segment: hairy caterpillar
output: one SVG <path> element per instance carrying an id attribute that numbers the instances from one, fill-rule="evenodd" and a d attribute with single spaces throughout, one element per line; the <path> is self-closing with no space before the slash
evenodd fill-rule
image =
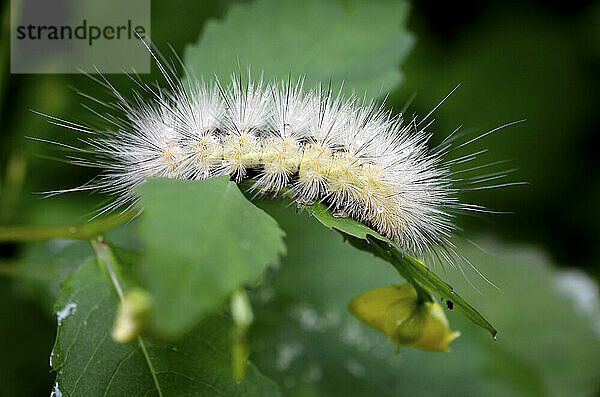
<path id="1" fill-rule="evenodd" d="M 110 131 L 100 131 L 55 118 L 57 124 L 90 134 L 84 141 L 88 147 L 80 150 L 86 155 L 72 160 L 77 164 L 104 169 L 101 174 L 85 185 L 74 189 L 55 191 L 96 190 L 113 195 L 116 199 L 103 210 L 108 211 L 135 205 L 137 199 L 132 189 L 153 177 L 179 178 L 197 180 L 226 175 L 236 182 L 251 178 L 256 194 L 276 197 L 283 191 L 300 204 L 309 205 L 317 201 L 325 202 L 336 216 L 354 218 L 393 240 L 404 250 L 419 257 L 442 258 L 452 264 L 458 257 L 452 239 L 457 229 L 453 221 L 454 212 L 463 210 L 484 211 L 484 207 L 459 202 L 457 195 L 459 191 L 450 168 L 451 164 L 469 162 L 480 153 L 474 153 L 452 160 L 444 160 L 452 145 L 453 133 L 434 149 L 429 149 L 428 142 L 432 134 L 426 131 L 428 115 L 420 121 L 415 118 L 405 121 L 402 114 L 395 115 L 373 101 L 355 96 L 345 97 L 321 86 L 306 90 L 301 79 L 269 82 L 233 75 L 230 85 L 224 87 L 218 80 L 210 83 L 187 76 L 186 80 L 173 77 L 158 63 L 170 88 L 163 89 L 143 84 L 133 79 L 152 100 L 145 100 L 137 93 L 133 100 L 127 99 L 104 78 L 96 80 L 112 92 L 117 102 L 104 105 L 123 114 L 95 113 L 114 126 Z M 505 175 L 498 173 L 476 179 L 474 183 L 485 182 Z M 493 132 L 492 130 L 460 146 Z"/>

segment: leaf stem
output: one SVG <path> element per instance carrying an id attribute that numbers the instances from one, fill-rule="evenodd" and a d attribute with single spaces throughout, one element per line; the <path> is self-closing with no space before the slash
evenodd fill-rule
<path id="1" fill-rule="evenodd" d="M 113 264 L 117 264 L 116 259 L 105 240 L 103 236 L 99 235 L 95 239 L 91 239 L 90 242 L 97 255 L 99 261 L 106 266 L 108 272 L 114 287 L 119 297 L 120 302 L 123 303 L 124 299 L 123 289 L 117 277 Z M 157 391 L 160 397 L 163 397 L 163 395 L 156 373 L 145 344 L 141 336 L 137 335 L 137 340 L 146 362 L 148 366 Z"/>
<path id="2" fill-rule="evenodd" d="M 116 260 L 110 249 L 103 236 L 97 236 L 97 239 L 89 240 L 100 262 L 104 264 L 106 267 L 114 287 L 119 297 L 120 302 L 122 303 L 124 298 L 123 290 L 114 270 L 112 263 L 116 263 Z"/>
<path id="3" fill-rule="evenodd" d="M 412 285 L 415 289 L 417 293 L 417 300 L 419 304 L 433 301 L 431 294 L 417 281 L 415 279 L 407 269 L 405 265 L 398 263 L 401 261 L 388 261 L 396 270 L 402 278 L 403 278 Z M 380 257 L 385 259 L 387 251 L 381 242 L 376 240 L 372 244 Z M 404 255 L 402 255 L 402 262 L 404 262 Z"/>

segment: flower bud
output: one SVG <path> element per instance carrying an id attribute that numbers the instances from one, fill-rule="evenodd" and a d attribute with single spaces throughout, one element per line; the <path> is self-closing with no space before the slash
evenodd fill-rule
<path id="1" fill-rule="evenodd" d="M 251 305 L 248 297 L 245 291 L 241 288 L 234 291 L 231 298 L 231 313 L 233 320 L 235 326 L 240 329 L 244 331 L 249 328 L 253 321 L 253 314 Z"/>
<path id="2" fill-rule="evenodd" d="M 253 321 L 253 314 L 251 305 L 246 291 L 242 288 L 239 288 L 232 293 L 230 307 L 234 327 L 232 333 L 233 340 L 231 361 L 232 367 L 232 373 L 234 380 L 238 383 L 242 382 L 245 378 L 248 365 L 249 347 L 246 334 Z"/>
<path id="3" fill-rule="evenodd" d="M 143 324 L 145 318 L 151 307 L 151 299 L 148 294 L 144 291 L 137 289 L 125 295 L 119 307 L 111 335 L 116 342 L 125 343 L 134 339 L 138 334 Z"/>
<path id="4" fill-rule="evenodd" d="M 350 311 L 367 325 L 384 333 L 399 346 L 410 346 L 429 351 L 448 351 L 448 345 L 459 336 L 460 332 L 454 332 L 450 330 L 448 321 L 440 305 L 435 302 L 419 302 L 417 294 L 413 286 L 409 282 L 405 284 L 378 288 L 367 291 L 354 299 L 349 304 Z"/>

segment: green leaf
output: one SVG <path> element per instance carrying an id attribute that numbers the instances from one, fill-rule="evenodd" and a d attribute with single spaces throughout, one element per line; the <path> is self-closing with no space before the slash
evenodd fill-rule
<path id="1" fill-rule="evenodd" d="M 346 218 L 334 217 L 332 213 L 324 203 L 316 203 L 312 205 L 303 207 L 321 223 L 325 226 L 331 229 L 332 228 L 346 235 L 354 237 L 366 241 L 367 236 L 371 236 L 390 245 L 394 245 L 393 241 L 375 231 L 363 224 L 351 218 Z"/>
<path id="2" fill-rule="evenodd" d="M 230 367 L 231 322 L 222 316 L 210 316 L 176 343 L 168 344 L 155 341 L 149 338 L 139 338 L 136 342 L 120 344 L 113 341 L 110 335 L 119 299 L 105 266 L 94 258 L 90 258 L 68 279 L 60 293 L 55 307 L 58 323 L 57 338 L 51 358 L 52 368 L 58 373 L 54 390 L 66 396 L 92 396 L 109 395 L 146 396 L 151 395 L 174 396 L 190 395 L 207 396 L 221 395 L 226 396 L 241 395 L 256 396 L 279 395 L 276 385 L 259 373 L 253 365 L 249 366 L 246 380 L 238 385 L 233 380 Z M 118 274 L 126 273 L 132 269 L 121 269 L 117 263 L 110 263 Z"/>
<path id="3" fill-rule="evenodd" d="M 257 73 L 264 71 L 266 78 L 286 79 L 290 74 L 294 76 L 306 75 L 305 86 L 312 89 L 318 82 L 326 84 L 332 78 L 338 86 L 343 82 L 345 94 L 355 91 L 360 95 L 368 91 L 370 96 L 380 96 L 393 90 L 403 79 L 398 67 L 413 46 L 414 38 L 404 27 L 408 14 L 408 3 L 404 1 L 377 1 L 367 2 L 355 0 L 348 1 L 302 0 L 283 1 L 271 0 L 259 0 L 249 4 L 236 4 L 231 7 L 223 21 L 209 21 L 196 44 L 186 47 L 185 64 L 194 73 L 211 79 L 214 74 L 224 83 L 229 82 L 232 73 L 244 73 L 249 66 Z"/>
<path id="4" fill-rule="evenodd" d="M 145 249 L 142 269 L 146 287 L 154 296 L 153 326 L 158 332 L 167 336 L 177 336 L 194 325 L 203 316 L 218 309 L 235 289 L 244 284 L 256 282 L 268 265 L 274 265 L 285 252 L 285 246 L 282 239 L 284 234 L 274 220 L 247 200 L 241 193 L 235 183 L 229 181 L 226 176 L 202 181 L 188 181 L 168 179 L 158 179 L 150 180 L 138 189 L 144 211 L 139 220 L 140 232 Z"/>
<path id="5" fill-rule="evenodd" d="M 462 312 L 472 321 L 481 327 L 488 330 L 495 337 L 497 331 L 483 316 L 461 297 L 452 287 L 419 261 L 404 253 L 389 239 L 379 234 L 363 224 L 351 218 L 335 218 L 323 203 L 318 203 L 304 208 L 326 227 L 335 229 L 343 234 L 353 246 L 371 253 L 380 258 L 389 262 L 395 267 L 402 277 L 417 287 L 421 286 L 435 293 L 443 299 L 451 300 L 457 308 Z M 368 236 L 375 237 L 368 240 Z"/>
<path id="6" fill-rule="evenodd" d="M 252 296 L 255 321 L 251 329 L 252 360 L 267 374 L 282 385 L 286 396 L 435 396 L 439 395 L 512 397 L 517 396 L 593 396 L 600 387 L 597 369 L 600 365 L 600 341 L 596 324 L 600 319 L 600 305 L 595 300 L 595 316 L 578 309 L 555 285 L 564 275 L 538 251 L 528 248 L 475 239 L 489 254 L 468 245 L 457 248 L 500 287 L 500 291 L 481 282 L 481 295 L 471 288 L 459 272 L 448 271 L 448 278 L 454 287 L 496 321 L 501 332 L 496 342 L 455 309 L 445 311 L 453 328 L 463 334 L 451 346 L 451 353 L 429 353 L 408 347 L 396 354 L 393 342 L 376 330 L 366 327 L 346 310 L 347 302 L 366 290 L 394 283 L 398 276 L 389 264 L 365 252 L 349 249 L 337 232 L 331 235 L 322 225 L 275 202 L 265 202 L 264 207 L 277 220 L 288 235 L 288 252 L 279 270 Z M 572 293 L 592 297 L 598 290 L 574 287 Z"/>

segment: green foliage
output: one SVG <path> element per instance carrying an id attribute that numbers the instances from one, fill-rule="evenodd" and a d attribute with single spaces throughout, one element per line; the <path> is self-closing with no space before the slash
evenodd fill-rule
<path id="1" fill-rule="evenodd" d="M 461 331 L 462 336 L 450 345 L 452 352 L 431 354 L 407 348 L 395 354 L 393 342 L 380 332 L 366 327 L 345 309 L 348 301 L 366 290 L 387 285 L 397 280 L 397 274 L 387 263 L 367 253 L 350 249 L 336 233 L 332 235 L 320 224 L 275 203 L 264 202 L 263 207 L 276 218 L 288 236 L 288 255 L 283 259 L 281 269 L 254 296 L 255 323 L 252 328 L 253 359 L 261 370 L 285 387 L 285 396 L 421 396 L 444 395 L 477 396 L 549 396 L 592 395 L 598 388 L 597 369 L 600 364 L 600 344 L 595 327 L 596 318 L 577 309 L 572 301 L 555 287 L 562 274 L 544 257 L 532 249 L 511 245 L 507 246 L 487 240 L 477 240 L 490 254 L 466 245 L 458 248 L 485 274 L 501 286 L 500 291 L 482 282 L 478 283 L 483 293 L 477 294 L 459 272 L 449 270 L 447 275 L 453 286 L 497 323 L 500 332 L 496 342 L 455 310 L 445 310 L 453 329 Z"/>
<path id="2" fill-rule="evenodd" d="M 248 370 L 246 380 L 239 385 L 234 382 L 230 369 L 230 353 L 231 327 L 229 319 L 218 315 L 210 316 L 176 342 L 167 344 L 147 338 L 139 338 L 134 342 L 122 344 L 113 341 L 110 336 L 119 298 L 104 264 L 93 257 L 84 262 L 66 282 L 56 302 L 58 332 L 51 360 L 52 368 L 58 373 L 54 390 L 69 396 L 121 395 L 134 396 L 160 395 L 169 396 L 193 395 L 204 396 L 222 395 L 275 396 L 279 395 L 276 385 L 264 377 L 252 365 Z M 118 263 L 110 263 L 118 274 L 126 273 L 132 269 L 121 269 Z"/>
<path id="3" fill-rule="evenodd" d="M 151 180 L 138 189 L 144 211 L 139 222 L 140 235 L 144 246 L 142 272 L 145 284 L 154 297 L 153 326 L 159 333 L 169 336 L 177 335 L 187 330 L 206 314 L 218 310 L 235 289 L 247 283 L 255 283 L 268 265 L 277 264 L 279 256 L 284 255 L 283 233 L 272 218 L 249 202 L 241 193 L 235 183 L 229 181 L 228 176 L 202 181 L 189 181 L 166 179 Z"/>
<path id="4" fill-rule="evenodd" d="M 142 285 L 150 289 L 154 298 L 153 324 L 160 335 L 180 336 L 169 343 L 141 335 L 164 395 L 278 395 L 277 387 L 251 364 L 241 386 L 232 382 L 231 355 L 246 357 L 248 345 L 233 337 L 229 317 L 213 313 L 224 309 L 231 288 L 266 278 L 260 289 L 252 292 L 254 321 L 249 329 L 250 357 L 291 396 L 451 395 L 472 396 L 564 396 L 597 394 L 600 350 L 593 312 L 585 312 L 555 288 L 563 275 L 538 253 L 522 247 L 478 240 L 494 257 L 465 246 L 458 249 L 501 288 L 499 292 L 482 282 L 480 295 L 453 269 L 433 269 L 499 327 L 500 333 L 496 342 L 455 311 L 446 311 L 453 328 L 463 332 L 448 354 L 433 355 L 408 348 L 395 355 L 392 341 L 362 325 L 345 310 L 349 300 L 368 289 L 399 282 L 397 271 L 373 254 L 381 247 L 384 260 L 390 248 L 362 225 L 347 220 L 336 225 L 363 252 L 349 248 L 339 237 L 304 216 L 267 208 L 287 232 L 288 254 L 278 272 L 263 274 L 268 261 L 247 265 L 225 263 L 220 238 L 246 224 L 220 229 L 213 213 L 201 213 L 202 197 L 185 212 L 167 206 L 153 228 L 144 224 L 146 214 L 107 233 L 107 241 L 138 250 L 142 231 L 145 263 L 138 254 L 112 249 L 122 265 L 114 264 L 125 290 Z M 433 144 L 460 123 L 480 130 L 526 116 L 528 122 L 467 146 L 470 151 L 494 147 L 484 162 L 518 157 L 518 179 L 532 182 L 528 189 L 470 193 L 465 199 L 520 214 L 493 218 L 496 232 L 511 238 L 545 238 L 549 249 L 568 265 L 596 266 L 598 254 L 598 178 L 593 165 L 593 140 L 597 98 L 595 65 L 598 60 L 597 41 L 599 6 L 572 11 L 567 18 L 557 18 L 558 12 L 527 6 L 476 6 L 455 34 L 422 17 L 426 5 L 416 4 L 410 27 L 418 32 L 421 44 L 402 68 L 410 78 L 388 103 L 399 110 L 413 93 L 419 94 L 410 109 L 423 116 L 459 82 L 463 87 L 437 110 Z M 344 91 L 375 96 L 395 90 L 402 77 L 398 69 L 415 40 L 406 30 L 407 2 L 264 0 L 231 5 L 215 2 L 191 4 L 178 1 L 153 2 L 152 40 L 160 46 L 171 42 L 177 53 L 203 30 L 196 44 L 188 45 L 184 60 L 192 72 L 227 81 L 231 72 L 264 71 L 267 78 L 307 75 L 306 85 L 345 81 Z M 67 152 L 52 153 L 48 146 L 24 138 L 28 135 L 73 144 L 79 136 L 48 125 L 47 120 L 24 110 L 29 108 L 74 120 L 90 120 L 70 86 L 98 96 L 98 87 L 83 76 L 4 76 L 1 114 L 4 133 L 1 212 L 2 221 L 35 225 L 78 224 L 99 203 L 85 194 L 41 200 L 27 193 L 76 186 L 92 176 L 70 165 L 49 161 L 47 155 L 64 160 Z M 46 362 L 55 330 L 50 306 L 66 277 L 92 252 L 85 242 L 58 241 L 3 245 L 0 267 L 2 279 L 0 384 L 7 395 L 38 395 L 52 385 Z M 104 266 L 91 259 L 79 267 L 60 292 L 57 310 L 78 304 L 61 322 L 53 362 L 62 395 L 95 395 L 156 394 L 155 383 L 138 341 L 120 345 L 109 339 L 119 300 Z M 6 241 L 29 240 L 46 237 L 91 238 L 115 225 L 101 222 L 92 229 L 48 228 L 3 228 L 0 237 Z M 217 230 L 207 238 L 216 244 L 218 259 L 207 265 L 193 247 L 203 240 L 181 242 L 189 248 L 179 253 L 180 228 L 199 228 L 206 223 Z M 395 268 L 414 280 L 426 270 L 421 264 L 395 255 Z M 24 154 L 25 173 L 12 183 L 6 178 L 11 160 Z M 274 231 L 270 259 L 283 252 L 280 231 Z M 110 80 L 119 88 L 131 87 L 128 77 L 111 75 Z M 190 262 L 201 269 L 186 281 L 180 265 L 190 271 Z M 436 279 L 441 295 L 448 296 L 447 285 Z M 584 294 L 583 286 L 571 286 L 571 291 Z M 164 329 L 173 318 L 177 329 Z M 225 18 L 204 24 L 208 18 Z"/>
<path id="5" fill-rule="evenodd" d="M 373 2 L 356 1 L 295 0 L 282 2 L 275 0 L 261 0 L 243 5 L 233 5 L 222 22 L 209 21 L 197 43 L 186 48 L 185 65 L 198 76 L 202 75 L 209 80 L 214 74 L 224 83 L 229 82 L 231 73 L 245 73 L 248 66 L 256 73 L 264 72 L 265 78 L 285 79 L 290 76 L 306 75 L 305 85 L 310 88 L 333 79 L 335 88 L 345 81 L 344 92 L 349 93 L 355 91 L 360 95 L 366 92 L 375 97 L 388 93 L 398 85 L 403 78 L 397 66 L 408 54 L 414 42 L 413 36 L 404 27 L 408 14 L 408 3 L 404 1 L 396 2 L 377 1 Z"/>

